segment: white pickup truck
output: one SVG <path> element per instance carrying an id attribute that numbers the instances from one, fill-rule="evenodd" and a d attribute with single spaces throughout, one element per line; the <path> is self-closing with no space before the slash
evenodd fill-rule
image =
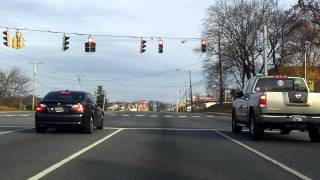
<path id="1" fill-rule="evenodd" d="M 240 133 L 243 127 L 248 127 L 250 130 L 250 135 L 253 140 L 261 140 L 265 129 L 280 129 L 282 134 L 289 134 L 291 130 L 297 129 L 302 131 L 307 130 L 311 141 L 314 142 L 320 142 L 320 134 L 319 130 L 320 126 L 320 93 L 316 93 L 310 92 L 306 82 L 303 78 L 298 77 L 276 76 L 257 76 L 247 80 L 243 89 L 244 90 L 238 92 L 232 91 L 231 95 L 237 99 L 233 102 L 232 119 L 232 131 L 235 133 Z"/>

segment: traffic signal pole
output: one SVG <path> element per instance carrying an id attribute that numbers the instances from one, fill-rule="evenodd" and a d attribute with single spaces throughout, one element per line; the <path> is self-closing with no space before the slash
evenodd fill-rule
<path id="1" fill-rule="evenodd" d="M 219 101 L 220 99 L 220 105 L 223 105 L 223 84 L 222 69 L 221 51 L 221 41 L 220 32 L 218 32 L 218 52 L 219 66 L 219 70 L 220 86 L 220 96 Z"/>
<path id="2" fill-rule="evenodd" d="M 193 110 L 193 105 L 192 92 L 192 86 L 191 73 L 189 68 L 189 74 L 190 88 L 190 99 L 191 113 Z"/>
<path id="3" fill-rule="evenodd" d="M 37 68 L 38 64 L 41 64 L 35 60 L 34 59 L 33 66 L 33 74 L 32 89 L 33 87 L 32 93 L 33 91 L 32 98 L 32 109 L 33 111 L 36 103 L 36 76 Z"/>

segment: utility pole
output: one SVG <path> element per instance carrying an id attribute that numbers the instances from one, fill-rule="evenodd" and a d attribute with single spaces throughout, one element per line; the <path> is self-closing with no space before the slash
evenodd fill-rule
<path id="1" fill-rule="evenodd" d="M 220 105 L 224 104 L 223 103 L 223 84 L 222 69 L 221 51 L 221 41 L 220 32 L 218 32 L 218 54 L 219 66 L 219 70 L 220 86 L 220 96 L 219 101 L 220 99 Z"/>
<path id="2" fill-rule="evenodd" d="M 103 102 L 103 108 L 102 106 L 103 111 L 105 111 L 105 107 L 106 97 L 104 97 Z"/>
<path id="3" fill-rule="evenodd" d="M 304 69 L 305 73 L 304 71 L 305 76 L 306 77 L 304 77 L 306 81 L 307 79 L 307 55 L 305 51 L 304 54 L 304 63 L 305 65 Z"/>
<path id="4" fill-rule="evenodd" d="M 263 37 L 264 43 L 264 75 L 267 76 L 268 76 L 268 69 L 267 54 L 267 39 L 268 41 L 267 27 L 268 26 L 264 25 L 264 39 Z"/>
<path id="5" fill-rule="evenodd" d="M 38 64 L 41 64 L 35 60 L 34 59 L 33 66 L 33 77 L 32 86 L 33 90 L 32 99 L 32 109 L 33 111 L 36 103 L 36 98 L 35 100 L 36 96 L 36 76 L 37 68 Z"/>
<path id="6" fill-rule="evenodd" d="M 78 75 L 78 80 L 77 78 L 78 82 L 78 88 L 80 89 L 81 88 L 81 84 L 82 78 L 81 80 L 81 75 Z"/>
<path id="7" fill-rule="evenodd" d="M 190 101 L 191 113 L 193 110 L 193 105 L 192 92 L 192 86 L 191 75 L 190 68 L 189 70 L 189 74 L 190 88 Z"/>

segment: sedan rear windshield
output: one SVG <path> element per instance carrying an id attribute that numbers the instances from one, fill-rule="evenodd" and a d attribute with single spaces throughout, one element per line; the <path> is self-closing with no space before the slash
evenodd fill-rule
<path id="1" fill-rule="evenodd" d="M 49 93 L 45 96 L 43 100 L 47 100 L 48 102 L 48 100 L 61 101 L 83 101 L 85 97 L 85 93 L 81 92 L 51 92 Z"/>
<path id="2" fill-rule="evenodd" d="M 303 79 L 301 78 L 259 78 L 254 89 L 256 91 L 263 91 L 280 92 L 297 91 L 306 92 L 308 91 L 305 83 Z"/>

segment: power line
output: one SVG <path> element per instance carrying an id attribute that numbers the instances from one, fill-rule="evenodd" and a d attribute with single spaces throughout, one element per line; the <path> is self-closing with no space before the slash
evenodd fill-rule
<path id="1" fill-rule="evenodd" d="M 121 38 L 129 38 L 138 39 L 142 38 L 149 39 L 158 39 L 161 37 L 161 39 L 165 39 L 182 40 L 199 40 L 202 38 L 196 37 L 178 37 L 162 36 L 146 36 L 128 35 L 122 35 L 104 34 L 94 34 L 86 33 L 70 32 L 66 32 L 50 30 L 38 29 L 26 28 L 12 27 L 4 26 L 0 26 L 0 28 L 11 29 L 13 29 L 21 31 L 41 32 L 43 33 L 62 34 L 64 33 L 69 35 L 86 36 L 93 35 L 91 36 L 102 37 Z"/>
<path id="2" fill-rule="evenodd" d="M 174 71 L 179 71 L 179 69 L 180 69 L 193 66 L 196 65 L 201 64 L 204 60 L 196 63 L 195 63 L 187 65 L 172 69 L 168 70 L 155 73 L 152 73 L 140 75 L 127 77 L 122 78 L 106 79 L 81 79 L 84 81 L 117 81 L 126 80 L 142 78 L 147 77 L 156 76 L 166 73 Z"/>

